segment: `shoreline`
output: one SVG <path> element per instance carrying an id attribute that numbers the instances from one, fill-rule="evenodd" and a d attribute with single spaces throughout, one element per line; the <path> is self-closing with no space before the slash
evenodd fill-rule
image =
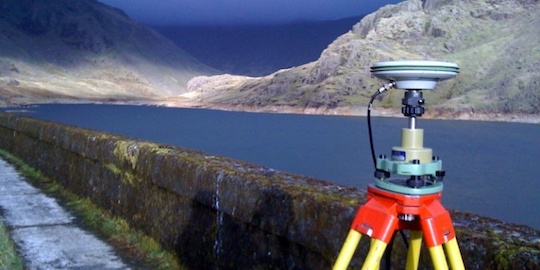
<path id="1" fill-rule="evenodd" d="M 346 106 L 333 108 L 321 107 L 317 108 L 311 107 L 301 107 L 285 105 L 268 105 L 254 106 L 238 105 L 212 104 L 188 101 L 182 98 L 170 98 L 166 99 L 117 100 L 86 100 L 64 99 L 49 99 L 38 101 L 24 102 L 19 102 L 12 104 L 0 104 L 0 107 L 19 107 L 30 106 L 40 104 L 100 104 L 123 105 L 156 106 L 160 107 L 183 108 L 204 109 L 241 112 L 264 113 L 294 114 L 313 115 L 354 116 L 367 116 L 367 106 Z M 421 117 L 422 119 L 445 120 L 482 121 L 515 123 L 534 124 L 540 124 L 540 114 L 528 114 L 522 113 L 518 114 L 473 112 L 472 110 L 456 110 L 444 108 L 426 108 L 426 112 Z M 375 117 L 389 117 L 404 118 L 400 108 L 389 108 L 373 106 L 370 114 Z"/>
<path id="2" fill-rule="evenodd" d="M 238 111 L 258 113 L 272 113 L 293 114 L 316 115 L 356 116 L 367 116 L 367 106 L 351 106 L 332 108 L 301 108 L 293 106 L 273 105 L 256 106 L 236 105 L 210 104 L 180 101 L 162 100 L 140 105 L 149 105 L 180 108 L 193 108 L 208 109 L 228 111 Z M 447 109 L 433 108 L 427 108 L 425 113 L 420 117 L 424 119 L 445 120 L 482 121 L 534 124 L 540 124 L 540 115 L 534 114 L 516 114 L 494 113 L 480 113 L 468 111 L 455 111 Z M 389 117 L 404 118 L 400 108 L 387 108 L 374 106 L 371 111 L 371 115 L 377 117 Z"/>

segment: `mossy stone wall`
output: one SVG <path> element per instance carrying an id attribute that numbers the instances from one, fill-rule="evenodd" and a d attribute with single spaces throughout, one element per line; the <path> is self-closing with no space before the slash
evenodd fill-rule
<path id="1" fill-rule="evenodd" d="M 121 136 L 38 120 L 4 113 L 0 115 L 0 147 L 17 156 L 72 191 L 89 198 L 103 208 L 125 219 L 134 227 L 141 229 L 161 243 L 166 249 L 173 250 L 186 265 L 194 269 L 330 269 L 341 247 L 357 208 L 365 200 L 362 191 L 300 176 L 288 174 L 252 164 L 182 148 L 140 141 Z M 540 266 L 538 250 L 540 243 L 538 231 L 522 226 L 513 226 L 471 214 L 452 212 L 465 264 L 472 269 L 486 269 L 506 265 L 510 268 L 517 265 Z M 367 248 L 367 240 L 363 239 L 351 266 L 359 266 Z M 400 263 L 403 258 L 403 244 L 396 240 L 393 260 Z M 423 264 L 429 266 L 429 255 L 423 254 Z"/>

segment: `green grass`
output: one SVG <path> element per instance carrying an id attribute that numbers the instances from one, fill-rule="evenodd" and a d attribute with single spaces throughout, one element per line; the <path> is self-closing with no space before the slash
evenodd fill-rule
<path id="1" fill-rule="evenodd" d="M 76 215 L 80 217 L 86 226 L 97 233 L 123 254 L 133 260 L 147 266 L 152 269 L 185 269 L 177 259 L 175 255 L 162 249 L 160 245 L 156 241 L 139 230 L 134 229 L 124 220 L 114 216 L 99 207 L 87 198 L 82 198 L 64 188 L 53 180 L 43 175 L 38 171 L 4 150 L 0 149 L 0 156 L 16 167 L 18 171 L 22 174 L 34 184 L 38 185 L 44 192 L 62 200 Z M 4 229 L 0 233 L 0 237 L 2 242 L 0 246 L 0 269 L 23 269 L 21 261 L 20 268 L 12 267 L 18 261 L 11 261 L 16 259 L 21 260 L 17 255 L 15 251 L 11 252 L 9 248 L 9 236 Z M 11 259 L 8 253 L 12 254 L 17 258 Z M 5 249 L 3 238 L 6 238 L 6 242 Z"/>
<path id="2" fill-rule="evenodd" d="M 15 245 L 11 239 L 8 230 L 0 220 L 0 269 L 5 269 L 16 270 L 23 269 L 23 262 L 22 258 L 18 254 Z"/>
<path id="3" fill-rule="evenodd" d="M 107 212 L 101 209 L 91 201 L 85 198 L 81 198 L 65 190 L 57 185 L 50 185 L 50 189 L 57 189 L 53 192 L 62 194 L 61 196 L 67 199 L 69 207 L 75 210 L 80 216 L 85 224 L 94 230 L 96 230 L 107 239 L 107 241 L 125 254 L 134 259 L 149 265 L 154 269 L 182 269 L 176 258 L 172 253 L 162 250 L 160 246 L 157 242 L 140 231 L 134 229 L 124 220 L 118 217 L 114 217 Z"/>

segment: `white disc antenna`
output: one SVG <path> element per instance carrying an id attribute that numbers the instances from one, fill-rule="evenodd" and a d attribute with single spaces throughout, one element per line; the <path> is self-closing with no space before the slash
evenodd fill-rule
<path id="1" fill-rule="evenodd" d="M 372 74 L 378 78 L 396 82 L 396 88 L 402 89 L 427 90 L 434 89 L 438 81 L 450 79 L 456 76 L 459 72 L 459 67 L 454 63 L 438 61 L 422 60 L 400 60 L 398 61 L 387 61 L 375 63 L 371 68 Z"/>

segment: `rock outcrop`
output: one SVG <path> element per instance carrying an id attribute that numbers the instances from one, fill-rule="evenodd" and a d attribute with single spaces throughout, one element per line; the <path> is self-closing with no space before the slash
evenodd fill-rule
<path id="1" fill-rule="evenodd" d="M 508 1 L 488 0 L 408 0 L 395 5 L 389 5 L 365 17 L 348 32 L 337 39 L 324 50 L 317 61 L 259 78 L 228 78 L 224 77 L 196 78 L 195 81 L 206 80 L 206 84 L 190 84 L 191 98 L 196 99 L 201 97 L 197 93 L 204 93 L 204 103 L 219 106 L 293 106 L 301 108 L 334 108 L 365 105 L 374 90 L 382 83 L 370 75 L 369 69 L 373 62 L 406 59 L 430 59 L 456 62 L 462 70 L 457 78 L 440 83 L 435 91 L 427 93 L 426 100 L 442 110 L 474 112 L 540 114 L 540 108 L 540 20 L 540 5 L 538 0 L 512 0 Z M 383 105 L 390 107 L 400 106 L 401 93 L 391 93 Z M 236 80 L 232 85 L 229 80 Z"/>

